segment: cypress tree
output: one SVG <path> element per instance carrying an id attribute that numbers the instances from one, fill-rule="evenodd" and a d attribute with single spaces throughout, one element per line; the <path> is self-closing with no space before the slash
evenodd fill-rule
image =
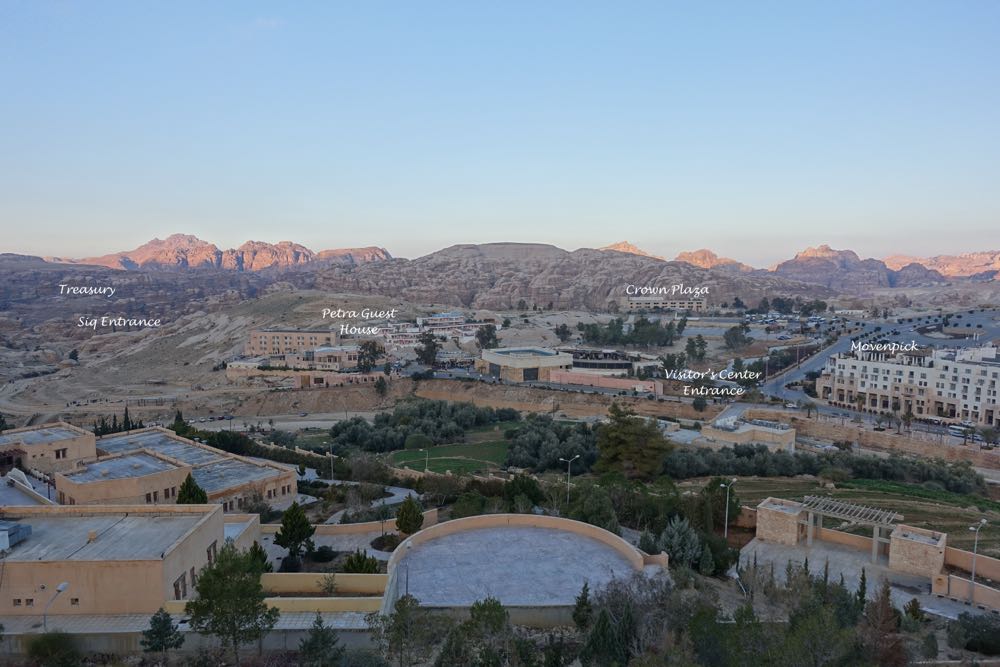
<path id="1" fill-rule="evenodd" d="M 179 504 L 206 504 L 208 501 L 207 493 L 200 487 L 189 473 L 183 483 L 179 488 L 176 502 Z"/>

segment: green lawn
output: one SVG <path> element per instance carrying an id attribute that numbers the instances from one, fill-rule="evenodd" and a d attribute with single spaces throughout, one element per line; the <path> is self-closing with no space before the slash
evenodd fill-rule
<path id="1" fill-rule="evenodd" d="M 491 467 L 496 468 L 502 466 L 506 458 L 508 443 L 502 439 L 484 442 L 447 444 L 432 447 L 425 451 L 411 450 L 401 450 L 393 453 L 390 457 L 392 464 L 401 467 L 409 467 L 416 470 L 423 470 L 425 462 L 429 470 L 436 472 L 450 471 L 457 474 L 484 471 Z"/>

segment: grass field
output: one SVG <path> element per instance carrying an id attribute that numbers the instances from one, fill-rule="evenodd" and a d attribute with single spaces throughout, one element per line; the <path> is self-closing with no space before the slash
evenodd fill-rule
<path id="1" fill-rule="evenodd" d="M 800 501 L 804 495 L 827 495 L 853 503 L 885 509 L 893 509 L 904 516 L 903 523 L 948 533 L 948 546 L 971 550 L 973 545 L 973 535 L 967 528 L 985 517 L 989 524 L 980 531 L 979 552 L 995 557 L 1000 557 L 1000 503 L 976 496 L 969 496 L 925 489 L 921 486 L 875 480 L 853 480 L 840 484 L 834 489 L 823 488 L 818 481 L 801 478 L 739 478 L 733 488 L 743 504 L 751 507 L 770 496 Z M 682 489 L 699 488 L 708 480 L 685 480 L 678 485 Z M 847 531 L 861 534 L 870 534 L 870 528 L 858 527 Z M 826 527 L 843 528 L 829 522 Z"/>
<path id="2" fill-rule="evenodd" d="M 449 444 L 432 447 L 425 451 L 411 450 L 403 450 L 392 453 L 389 459 L 393 465 L 401 467 L 405 466 L 418 470 L 423 470 L 425 465 L 433 472 L 444 472 L 449 470 L 457 474 L 481 471 L 502 466 L 506 458 L 508 442 L 501 440 L 489 440 L 491 441 Z"/>

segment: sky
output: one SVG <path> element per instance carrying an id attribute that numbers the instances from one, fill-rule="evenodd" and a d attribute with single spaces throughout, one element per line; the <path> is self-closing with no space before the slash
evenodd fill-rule
<path id="1" fill-rule="evenodd" d="M 250 240 L 299 242 L 314 249 L 376 245 L 410 258 L 453 244 L 508 241 L 551 243 L 566 248 L 595 247 L 626 240 L 663 257 L 702 247 L 762 267 L 821 242 L 876 257 L 897 253 L 921 255 L 1000 249 L 1000 3 L 993 1 L 927 2 L 521 2 L 60 2 L 0 0 L 0 252 L 83 257 L 123 250 L 172 233 L 193 234 L 227 249 Z"/>

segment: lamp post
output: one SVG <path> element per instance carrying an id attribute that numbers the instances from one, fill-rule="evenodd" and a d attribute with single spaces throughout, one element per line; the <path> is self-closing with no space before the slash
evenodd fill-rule
<path id="1" fill-rule="evenodd" d="M 979 531 L 987 524 L 987 520 L 984 518 L 976 525 L 969 527 L 969 530 L 975 532 L 974 547 L 971 570 L 970 597 L 970 603 L 974 603 L 975 578 L 976 574 L 976 557 L 978 546 L 978 541 Z"/>
<path id="2" fill-rule="evenodd" d="M 566 501 L 568 505 L 570 496 L 570 487 L 571 465 L 573 461 L 574 461 L 581 456 L 578 454 L 570 459 L 560 458 L 559 461 L 567 463 L 567 471 L 566 494 Z"/>
<path id="3" fill-rule="evenodd" d="M 733 478 L 728 484 L 724 483 L 720 484 L 720 488 L 726 488 L 725 514 L 724 531 L 724 538 L 728 539 L 728 527 L 729 505 L 730 488 L 736 483 L 737 479 Z"/>
<path id="4" fill-rule="evenodd" d="M 57 585 L 55 594 L 52 597 L 47 603 L 43 612 L 43 631 L 47 632 L 47 615 L 49 608 L 56 598 L 69 587 L 69 582 L 62 582 Z"/>

